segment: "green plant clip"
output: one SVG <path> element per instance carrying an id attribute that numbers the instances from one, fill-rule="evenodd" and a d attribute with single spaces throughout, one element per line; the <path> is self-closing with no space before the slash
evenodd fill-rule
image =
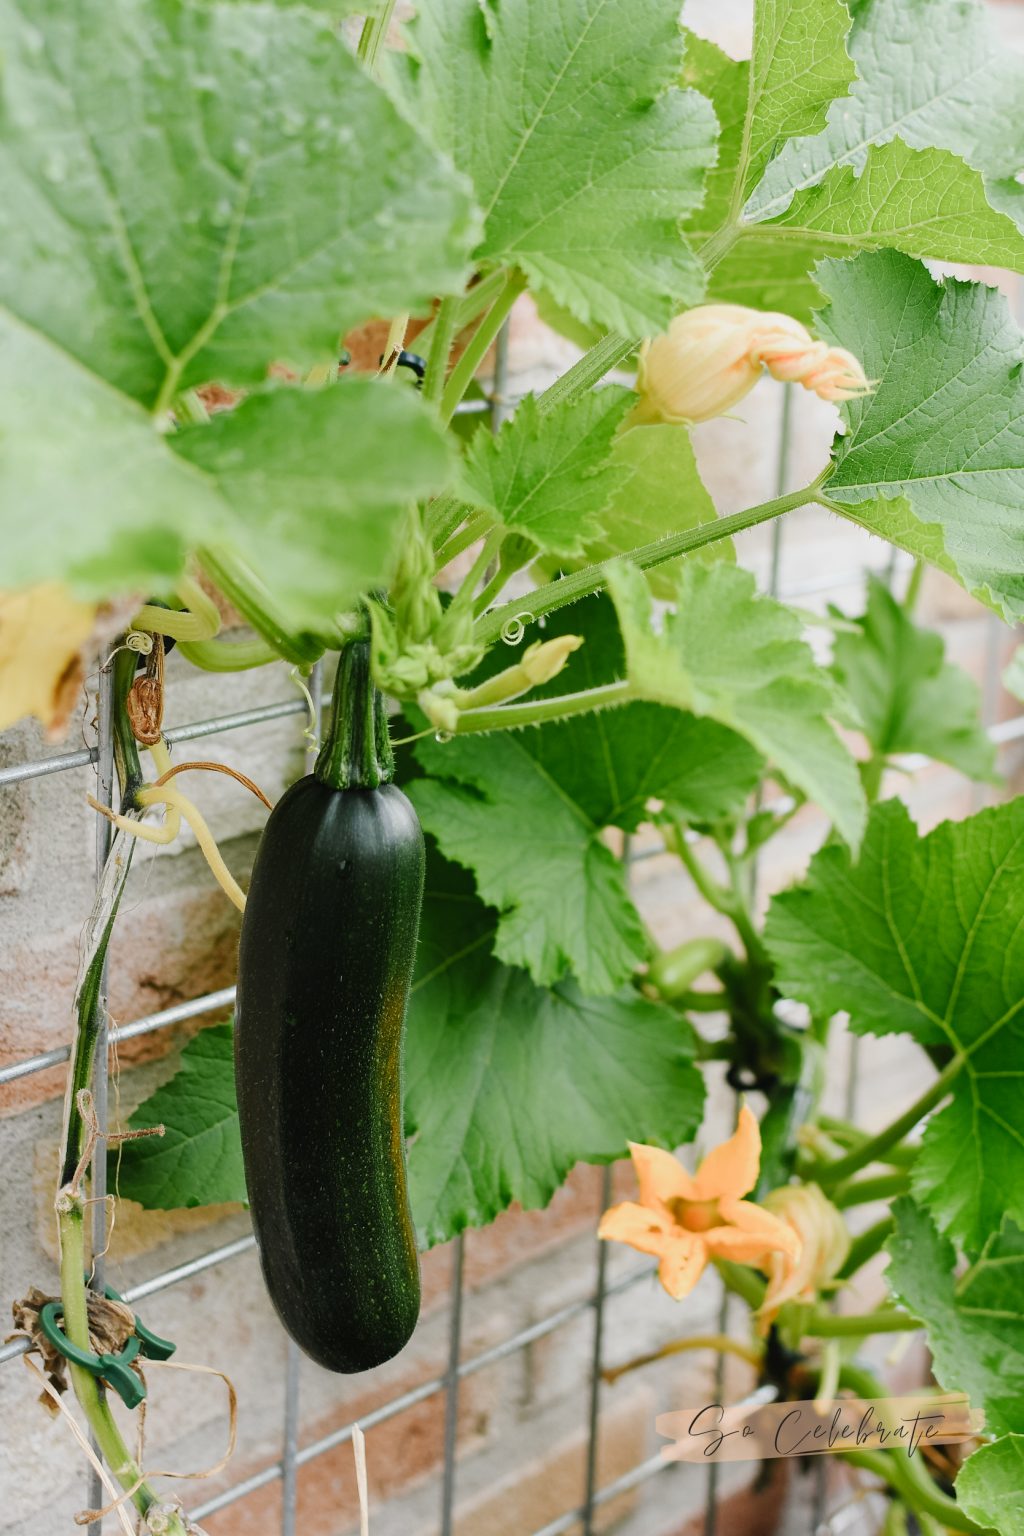
<path id="1" fill-rule="evenodd" d="M 127 1408 L 134 1410 L 146 1397 L 145 1384 L 130 1367 L 140 1353 L 146 1358 L 165 1361 L 176 1351 L 176 1345 L 152 1332 L 135 1316 L 133 1333 L 119 1353 L 98 1353 L 80 1348 L 69 1340 L 58 1322 L 64 1311 L 63 1302 L 58 1299 L 45 1304 L 40 1313 L 40 1329 L 53 1347 L 73 1364 L 102 1379 L 118 1393 Z M 108 1285 L 103 1292 L 107 1299 L 123 1303 L 123 1298 Z"/>

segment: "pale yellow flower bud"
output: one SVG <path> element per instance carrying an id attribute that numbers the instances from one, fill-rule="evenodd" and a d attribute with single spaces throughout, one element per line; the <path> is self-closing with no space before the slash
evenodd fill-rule
<path id="1" fill-rule="evenodd" d="M 767 1329 L 785 1303 L 791 1301 L 812 1302 L 824 1284 L 833 1278 L 846 1260 L 850 1246 L 850 1236 L 840 1213 L 816 1184 L 785 1186 L 769 1193 L 761 1203 L 794 1230 L 801 1239 L 800 1258 L 794 1263 L 781 1255 L 772 1255 L 765 1267 L 769 1280 L 764 1300 L 758 1314 L 763 1328 Z"/>
<path id="2" fill-rule="evenodd" d="M 641 398 L 633 420 L 693 424 L 724 414 L 749 393 L 766 369 L 778 381 L 799 383 L 826 400 L 841 401 L 871 391 L 859 361 L 848 351 L 814 339 L 802 324 L 786 314 L 759 311 L 733 304 L 712 304 L 691 309 L 673 319 L 667 332 L 644 343 L 640 351 L 637 386 Z"/>
<path id="3" fill-rule="evenodd" d="M 470 709 L 507 702 L 535 687 L 550 681 L 562 671 L 570 655 L 583 644 L 582 636 L 564 635 L 545 642 L 536 642 L 527 648 L 518 662 L 471 690 L 459 690 L 457 697 L 460 709 Z"/>

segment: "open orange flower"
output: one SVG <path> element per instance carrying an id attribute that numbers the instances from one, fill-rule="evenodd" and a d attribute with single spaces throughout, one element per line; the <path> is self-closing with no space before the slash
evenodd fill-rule
<path id="1" fill-rule="evenodd" d="M 744 1197 L 756 1185 L 762 1146 L 757 1118 L 743 1105 L 735 1134 L 708 1154 L 695 1175 L 690 1175 L 673 1155 L 656 1147 L 630 1143 L 630 1150 L 639 1183 L 639 1202 L 624 1202 L 603 1214 L 598 1237 L 622 1243 L 660 1259 L 658 1274 L 663 1287 L 675 1299 L 682 1299 L 693 1289 L 710 1259 L 719 1258 L 760 1266 L 776 1253 L 795 1264 L 800 1258 L 801 1239 L 793 1227 Z"/>

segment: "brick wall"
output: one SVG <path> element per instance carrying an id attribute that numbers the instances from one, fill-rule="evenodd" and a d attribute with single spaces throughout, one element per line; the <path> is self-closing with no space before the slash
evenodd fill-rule
<path id="1" fill-rule="evenodd" d="M 584 1310 L 555 1332 L 463 1380 L 459 1403 L 458 1536 L 528 1536 L 581 1499 L 593 1316 Z M 0 791 L 0 1063 L 66 1043 L 81 932 L 93 887 L 93 826 L 85 802 L 92 771 L 77 770 Z M 171 850 L 139 848 L 112 952 L 111 1014 L 120 1023 L 232 982 L 238 917 L 219 894 L 188 834 Z M 250 1252 L 150 1298 L 142 1314 L 159 1332 L 179 1340 L 179 1358 L 228 1369 L 239 1392 L 239 1445 L 230 1469 L 189 1491 L 193 1506 L 280 1457 L 285 1345 Z M 601 1173 L 581 1167 L 544 1213 L 511 1212 L 467 1240 L 463 1355 L 472 1356 L 591 1293 Z M 0 1306 L 33 1284 L 55 1285 L 52 1194 L 64 1072 L 54 1068 L 0 1091 Z M 35 1406 L 35 1388 L 19 1362 L 0 1368 L 0 1531 L 6 1536 L 56 1536 L 85 1502 L 84 1466 L 64 1427 Z M 337 1378 L 303 1364 L 300 1444 L 309 1444 L 445 1371 L 451 1250 L 426 1255 L 424 1320 L 401 1358 L 364 1379 Z M 436 1530 L 445 1399 L 437 1392 L 368 1435 L 373 1536 L 427 1536 Z M 599 1481 L 608 1482 L 655 1452 L 655 1413 L 707 1398 L 714 1364 L 707 1355 L 659 1364 L 602 1389 Z M 831 600 L 856 609 L 865 569 L 886 567 L 889 548 L 820 511 L 803 511 L 787 520 L 781 586 L 811 608 Z M 702 468 L 722 513 L 774 494 L 781 390 L 764 384 L 742 408 L 746 423 L 714 421 L 696 432 Z M 248 1231 L 239 1208 L 149 1214 L 127 1204 L 120 1209 L 109 1253 L 112 1281 L 123 1288 Z M 188 1471 L 219 1456 L 225 1425 L 222 1388 L 210 1377 L 153 1371 L 146 1464 Z M 709 1279 L 682 1311 L 649 1281 L 610 1300 L 605 1319 L 605 1358 L 612 1366 L 681 1333 L 713 1328 L 720 1299 Z M 928 574 L 919 613 L 944 633 L 951 655 L 980 680 L 992 679 L 1013 648 L 1011 638 L 947 580 Z M 284 665 L 229 679 L 197 675 L 172 656 L 168 669 L 168 721 L 176 724 L 295 696 Z M 625 1536 L 674 1536 L 698 1530 L 704 1473 L 680 1468 L 616 1502 L 601 1518 Z M 302 768 L 301 725 L 294 717 L 210 740 L 203 753 L 249 772 L 273 799 Z M 345 1536 L 357 1516 L 349 1445 L 309 1462 L 297 1481 L 302 1536 Z M 675 862 L 659 855 L 636 865 L 635 896 L 659 939 L 667 944 L 711 926 Z M 120 1048 L 113 1103 L 121 1119 L 175 1069 L 180 1045 L 206 1019 L 147 1035 Z M 238 878 L 248 874 L 263 813 L 236 784 L 209 775 L 195 792 Z M 862 1051 L 867 1124 L 883 1123 L 916 1092 L 919 1061 L 899 1040 L 882 1040 Z M 541 329 L 525 299 L 513 319 L 513 390 L 540 386 L 572 359 L 567 343 Z M 978 795 L 951 771 L 934 765 L 900 786 L 923 825 L 976 808 Z M 280 1483 L 273 1483 L 203 1522 L 210 1536 L 272 1536 L 280 1527 Z M 763 873 L 764 896 L 794 879 L 823 835 L 822 819 L 810 807 L 794 820 Z M 829 407 L 800 401 L 790 469 L 794 485 L 823 463 L 834 421 Z M 737 53 L 743 51 L 750 12 L 743 0 L 692 0 L 690 18 Z M 36 728 L 25 723 L 0 736 L 0 766 L 39 756 L 45 747 Z M 755 529 L 739 545 L 741 558 L 765 575 L 771 534 Z M 834 1044 L 833 1109 L 841 1110 L 850 1042 L 840 1034 Z M 726 1129 L 730 1098 L 716 1085 L 709 1140 Z M 1005 0 L 997 9 L 1012 40 L 1024 35 L 1022 8 Z M 990 721 L 1013 715 L 1018 707 L 991 685 L 986 695 Z M 92 739 L 92 699 L 72 726 L 69 748 Z M 613 1249 L 607 1265 L 612 1281 L 638 1264 L 637 1255 Z M 1021 749 L 1010 746 L 1001 757 L 1011 787 L 1020 789 Z M 731 1364 L 725 1391 L 740 1396 L 749 1384 L 742 1365 Z M 749 1505 L 735 1505 L 736 1530 L 759 1528 Z M 728 1469 L 724 1492 L 745 1481 L 743 1469 Z M 618 1169 L 617 1184 L 629 1189 L 629 1169 Z"/>

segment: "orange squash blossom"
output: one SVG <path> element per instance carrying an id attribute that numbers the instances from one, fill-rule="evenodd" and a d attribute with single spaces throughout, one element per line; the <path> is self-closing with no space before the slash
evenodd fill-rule
<path id="1" fill-rule="evenodd" d="M 776 1255 L 795 1265 L 800 1258 L 801 1241 L 794 1228 L 760 1206 L 743 1198 L 757 1184 L 762 1144 L 757 1119 L 745 1104 L 740 1109 L 736 1133 L 705 1156 L 696 1174 L 690 1175 L 672 1154 L 652 1146 L 630 1143 L 630 1151 L 639 1184 L 639 1201 L 627 1201 L 608 1210 L 601 1219 L 598 1237 L 622 1243 L 660 1259 L 658 1274 L 664 1289 L 675 1299 L 682 1299 L 693 1289 L 710 1259 L 720 1258 L 760 1267 Z"/>

